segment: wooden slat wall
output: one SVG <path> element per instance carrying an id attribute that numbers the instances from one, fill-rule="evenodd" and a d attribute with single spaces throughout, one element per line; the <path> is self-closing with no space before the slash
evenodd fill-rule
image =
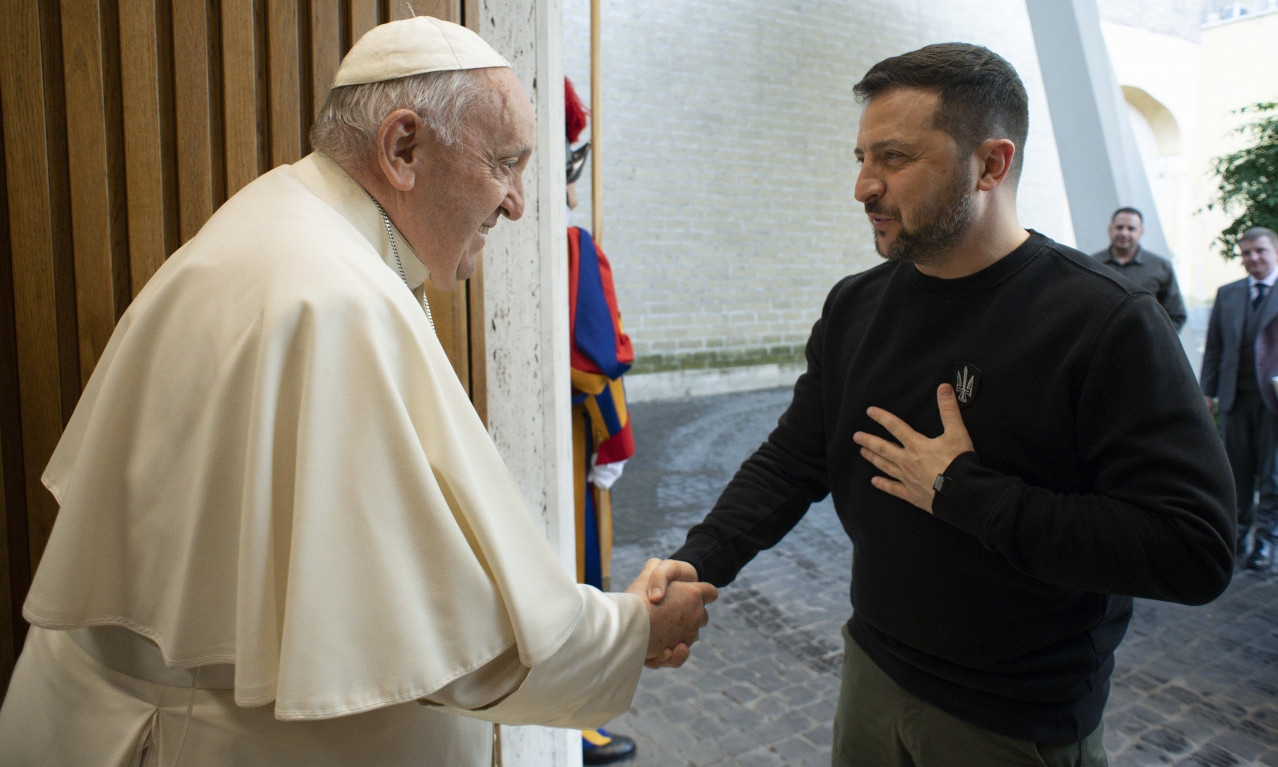
<path id="1" fill-rule="evenodd" d="M 273 166 L 295 161 L 309 151 L 307 130 L 343 54 L 358 37 L 378 23 L 412 15 L 407 3 L 401 0 L 8 0 L 0 3 L 0 147 L 0 518 L 0 691 L 5 688 L 26 628 L 19 612 L 58 510 L 39 477 L 121 313 L 167 256 L 194 234 L 227 197 Z M 440 336 L 461 380 L 470 386 L 474 362 L 482 374 L 482 289 L 476 278 L 463 290 L 430 296 Z M 413 0 L 415 11 L 461 22 L 464 0 Z M 481 375 L 471 391 L 482 414 L 484 397 Z"/>

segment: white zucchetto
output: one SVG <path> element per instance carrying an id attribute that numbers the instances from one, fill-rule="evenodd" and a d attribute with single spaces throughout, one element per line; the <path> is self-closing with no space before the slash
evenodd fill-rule
<path id="1" fill-rule="evenodd" d="M 509 62 L 473 31 L 461 26 L 428 16 L 419 16 L 379 25 L 366 33 L 354 44 L 342 61 L 333 81 L 332 87 L 378 82 L 431 72 L 510 66 Z"/>

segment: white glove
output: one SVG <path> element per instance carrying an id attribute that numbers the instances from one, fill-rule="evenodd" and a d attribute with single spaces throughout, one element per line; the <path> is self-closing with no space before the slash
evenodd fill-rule
<path id="1" fill-rule="evenodd" d="M 588 473 L 588 481 L 599 489 L 609 490 L 621 475 L 625 464 L 626 460 L 604 464 L 597 464 L 598 454 L 592 454 L 591 467 Z"/>

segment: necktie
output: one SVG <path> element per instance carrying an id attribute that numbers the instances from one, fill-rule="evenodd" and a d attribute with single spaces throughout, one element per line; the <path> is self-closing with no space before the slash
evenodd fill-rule
<path id="1" fill-rule="evenodd" d="M 1255 284 L 1256 293 L 1251 303 L 1252 308 L 1256 310 L 1263 301 L 1268 287 L 1265 283 L 1258 283 Z"/>

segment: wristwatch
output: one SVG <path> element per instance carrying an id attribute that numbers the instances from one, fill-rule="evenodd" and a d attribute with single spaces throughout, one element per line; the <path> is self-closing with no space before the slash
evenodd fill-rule
<path id="1" fill-rule="evenodd" d="M 943 474 L 938 474 L 933 484 L 933 489 L 936 494 L 942 494 L 952 481 L 951 479 Z"/>

